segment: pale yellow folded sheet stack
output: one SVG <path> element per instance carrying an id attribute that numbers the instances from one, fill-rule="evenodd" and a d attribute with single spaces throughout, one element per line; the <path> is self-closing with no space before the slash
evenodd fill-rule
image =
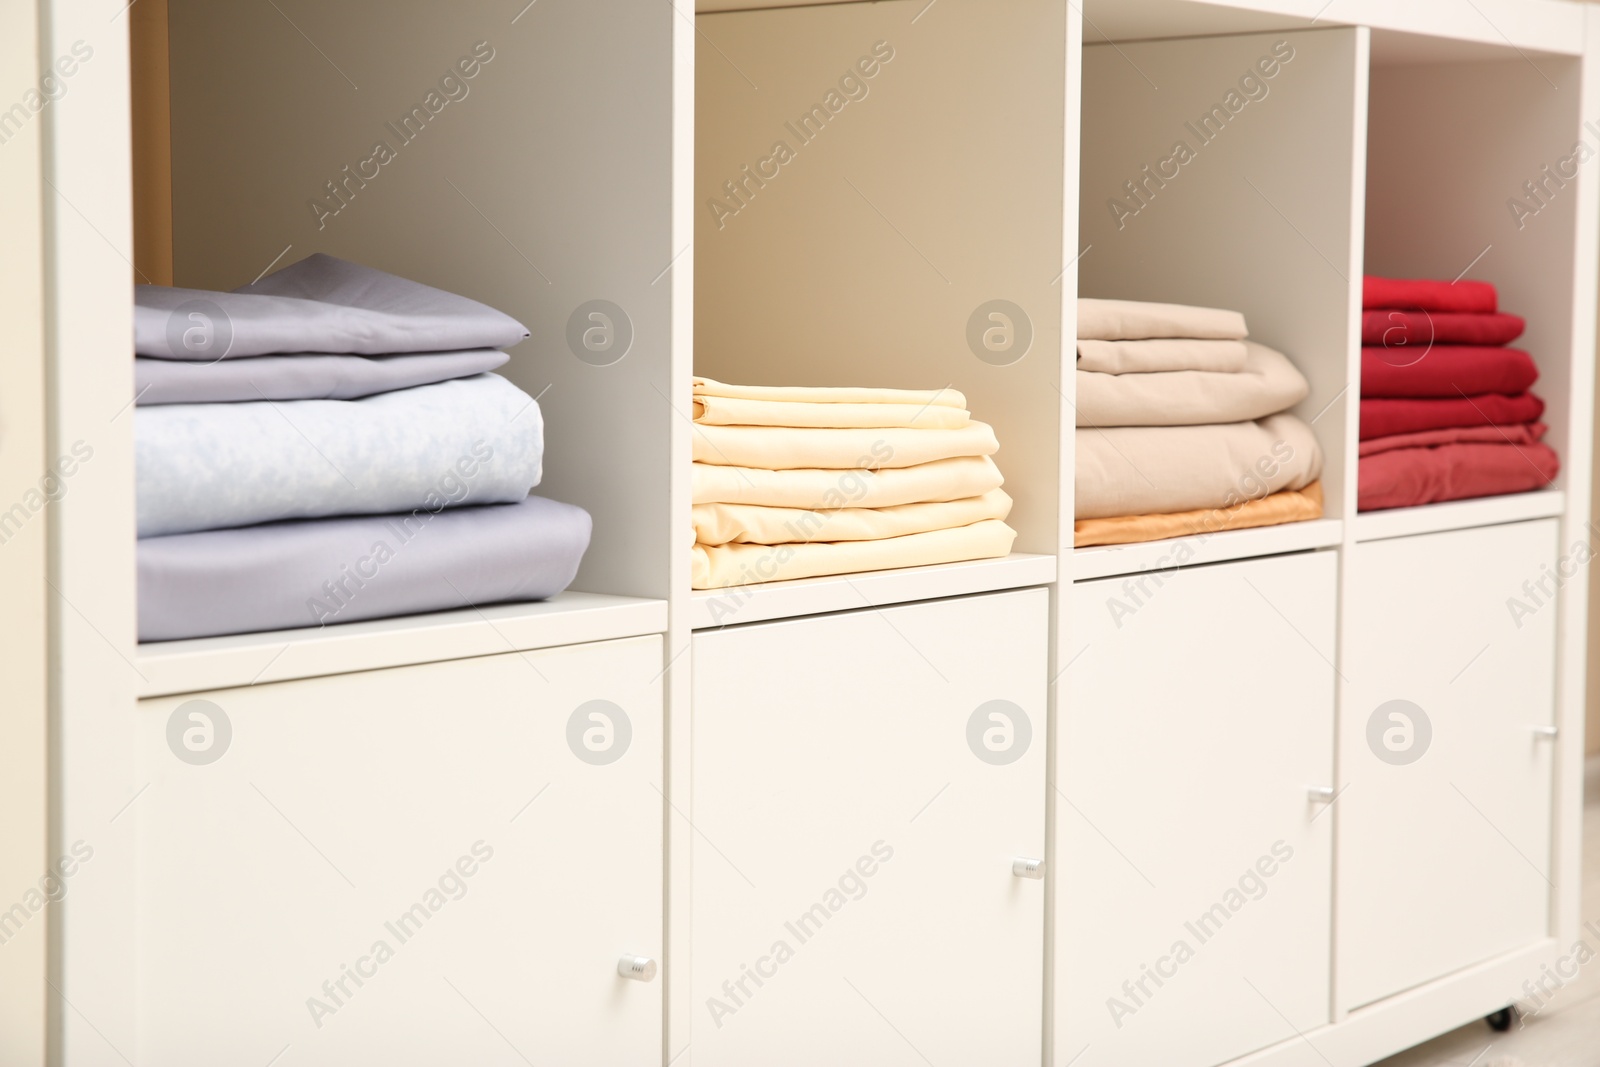
<path id="1" fill-rule="evenodd" d="M 1012 506 L 991 456 L 999 449 L 992 427 L 972 419 L 960 392 L 856 388 L 736 387 L 697 377 L 694 382 L 693 517 L 695 536 L 692 587 L 702 589 L 1007 556 L 1016 534 L 1004 521 Z"/>

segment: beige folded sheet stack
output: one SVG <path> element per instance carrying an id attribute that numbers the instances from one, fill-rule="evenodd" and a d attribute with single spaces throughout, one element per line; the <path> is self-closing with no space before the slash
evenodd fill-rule
<path id="1" fill-rule="evenodd" d="M 1228 310 L 1128 301 L 1081 299 L 1078 303 L 1075 546 L 1137 542 L 1313 519 L 1322 515 L 1320 446 L 1308 425 L 1286 412 L 1310 393 L 1306 380 L 1283 354 L 1249 340 L 1243 315 Z"/>
<path id="2" fill-rule="evenodd" d="M 1004 521 L 1012 506 L 992 457 L 999 447 L 991 427 L 972 420 L 961 393 L 881 389 L 733 386 L 698 377 L 694 382 L 693 519 L 695 534 L 692 586 L 703 589 L 1003 556 L 1009 553 L 1016 534 Z"/>

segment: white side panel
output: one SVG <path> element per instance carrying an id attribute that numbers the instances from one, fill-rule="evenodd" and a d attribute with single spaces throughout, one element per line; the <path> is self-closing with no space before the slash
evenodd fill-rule
<path id="1" fill-rule="evenodd" d="M 694 1043 L 700 1067 L 811 1067 L 821 1063 L 881 1067 L 937 1062 L 1033 1067 L 1041 1060 L 1044 882 L 1014 876 L 1013 859 L 1044 856 L 1047 592 L 1037 589 L 698 633 L 695 637 L 695 758 Z"/>
<path id="2" fill-rule="evenodd" d="M 616 970 L 623 953 L 660 959 L 662 850 L 660 638 L 644 639 L 418 666 L 143 701 L 137 714 L 140 764 L 149 788 L 132 815 L 143 847 L 139 891 L 141 1038 L 134 1055 L 139 1063 L 266 1063 L 395 1065 L 563 1063 L 635 1067 L 658 1061 L 663 985 L 626 980 Z"/>
<path id="3" fill-rule="evenodd" d="M 1064 855 L 1059 862 L 1060 1042 L 1081 1067 L 1206 1067 L 1327 1023 L 1332 826 L 1324 805 L 1309 800 L 1308 788 L 1331 785 L 1333 751 L 1335 554 L 1319 552 L 1075 584 L 1071 589 L 1073 633 L 1082 650 L 1064 677 L 1058 807 Z"/>

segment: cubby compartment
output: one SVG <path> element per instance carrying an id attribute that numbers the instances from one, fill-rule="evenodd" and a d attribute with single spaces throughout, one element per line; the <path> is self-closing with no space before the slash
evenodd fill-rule
<path id="1" fill-rule="evenodd" d="M 1060 542 L 1064 116 L 1068 4 L 1061 0 L 945 1 L 888 0 L 698 15 L 695 141 L 695 373 L 723 382 L 758 385 L 862 386 L 961 391 L 974 417 L 993 426 L 1000 445 L 996 461 L 1015 505 L 1007 521 L 1017 532 L 1010 586 L 1040 582 L 1040 554 L 1054 556 Z M 923 597 L 994 588 L 989 576 L 1011 570 L 1003 559 L 982 567 L 924 568 Z M 840 590 L 833 608 L 861 606 L 851 576 L 821 586 Z M 816 609 L 811 595 L 760 610 L 756 618 Z M 735 600 L 781 598 L 783 590 L 752 584 L 734 590 Z M 707 591 L 698 602 L 729 601 L 728 592 Z"/>

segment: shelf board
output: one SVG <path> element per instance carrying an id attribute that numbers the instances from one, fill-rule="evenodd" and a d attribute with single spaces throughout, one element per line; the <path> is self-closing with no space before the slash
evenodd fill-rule
<path id="1" fill-rule="evenodd" d="M 1047 584 L 1057 579 L 1056 556 L 1015 553 L 1002 558 L 758 584 L 717 590 L 696 591 L 691 597 L 690 618 L 693 629 L 706 629 L 762 621 Z"/>
<path id="2" fill-rule="evenodd" d="M 1336 519 L 1320 519 L 1302 522 L 1131 544 L 1090 547 L 1072 550 L 1071 575 L 1073 582 L 1175 567 L 1180 545 L 1188 544 L 1190 551 L 1182 565 L 1189 566 L 1330 547 L 1342 543 L 1343 523 Z"/>
<path id="3" fill-rule="evenodd" d="M 666 601 L 568 591 L 546 601 L 499 605 L 314 628 L 141 644 L 136 655 L 141 697 L 160 696 L 471 657 L 659 633 L 667 629 Z"/>
<path id="4" fill-rule="evenodd" d="M 1560 515 L 1565 509 L 1565 496 L 1561 490 L 1548 490 L 1394 509 L 1358 514 L 1354 524 L 1354 538 L 1357 542 L 1372 541 L 1412 535 L 1495 525 Z"/>

